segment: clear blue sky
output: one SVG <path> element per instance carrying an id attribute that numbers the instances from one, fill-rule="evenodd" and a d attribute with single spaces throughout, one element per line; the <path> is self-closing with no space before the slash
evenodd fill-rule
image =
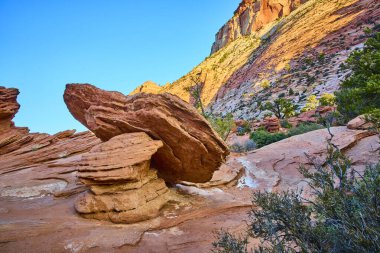
<path id="1" fill-rule="evenodd" d="M 18 98 L 21 108 L 15 119 L 16 126 L 28 126 L 31 131 L 53 133 L 68 129 L 86 130 L 83 126 L 73 118 L 66 108 L 62 97 L 66 83 L 90 83 L 107 90 L 116 90 L 127 94 L 146 80 L 151 80 L 161 84 L 174 81 L 189 71 L 199 63 L 209 54 L 215 33 L 232 15 L 240 0 L 122 0 L 0 0 L 0 86 L 19 88 L 21 93 Z"/>

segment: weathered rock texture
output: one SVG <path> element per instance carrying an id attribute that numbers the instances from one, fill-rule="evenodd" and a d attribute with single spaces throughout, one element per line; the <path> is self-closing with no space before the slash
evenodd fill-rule
<path id="1" fill-rule="evenodd" d="M 214 53 L 230 42 L 231 42 L 242 36 L 249 35 L 261 29 L 266 25 L 284 16 L 288 15 L 302 3 L 306 2 L 308 0 L 243 0 L 239 5 L 233 16 L 218 32 L 215 37 L 215 41 L 212 47 L 211 53 Z"/>
<path id="2" fill-rule="evenodd" d="M 12 120 L 18 111 L 20 107 L 20 106 L 17 102 L 17 97 L 19 93 L 18 89 L 12 88 L 6 88 L 2 86 L 0 86 L 0 133 L 7 131 L 10 128 L 14 126 Z"/>
<path id="3" fill-rule="evenodd" d="M 143 132 L 123 134 L 112 138 L 108 141 L 100 144 L 91 149 L 91 151 L 84 155 L 79 165 L 78 172 L 78 176 L 82 182 L 90 187 L 91 192 L 86 192 L 77 199 L 75 206 L 76 210 L 84 217 L 110 221 L 118 223 L 132 223 L 141 221 L 156 217 L 158 215 L 161 208 L 168 200 L 169 190 L 162 179 L 158 179 L 155 170 L 150 167 L 150 161 L 152 156 L 159 148 L 163 146 L 162 141 L 157 140 L 153 140 Z"/>
<path id="4" fill-rule="evenodd" d="M 278 118 L 274 116 L 270 117 L 266 117 L 263 121 L 263 125 L 268 132 L 272 133 L 277 132 L 279 131 L 281 127 L 280 122 Z"/>
<path id="5" fill-rule="evenodd" d="M 125 96 L 121 93 L 105 91 L 88 84 L 67 84 L 64 95 L 64 99 L 72 115 L 104 141 L 108 140 L 113 137 L 124 133 L 145 132 L 152 138 L 156 140 L 162 140 L 163 146 L 153 157 L 152 161 L 160 176 L 167 181 L 173 181 L 182 180 L 194 182 L 204 182 L 210 180 L 213 172 L 222 164 L 229 152 L 224 142 L 214 131 L 209 124 L 193 107 L 177 97 L 169 94 L 137 94 L 133 96 Z"/>

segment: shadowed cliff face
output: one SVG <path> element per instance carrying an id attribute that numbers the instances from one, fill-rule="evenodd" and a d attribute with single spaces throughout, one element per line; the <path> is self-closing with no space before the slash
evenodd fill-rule
<path id="1" fill-rule="evenodd" d="M 243 0 L 239 5 L 233 16 L 218 32 L 215 37 L 215 41 L 211 50 L 211 54 L 215 53 L 229 43 L 235 40 L 239 37 L 252 34 L 258 31 L 268 24 L 290 14 L 295 9 L 302 3 L 303 3 L 309 0 Z"/>

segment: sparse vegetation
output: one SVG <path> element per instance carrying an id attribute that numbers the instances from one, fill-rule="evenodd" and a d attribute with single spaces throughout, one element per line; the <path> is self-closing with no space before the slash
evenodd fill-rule
<path id="1" fill-rule="evenodd" d="M 207 118 L 213 128 L 219 135 L 225 141 L 228 136 L 232 129 L 235 125 L 233 117 L 234 116 L 230 113 L 223 117 L 220 117 L 209 115 Z"/>
<path id="2" fill-rule="evenodd" d="M 299 168 L 300 173 L 307 179 L 310 187 L 314 192 L 315 199 L 304 198 L 301 191 L 290 190 L 282 193 L 262 192 L 254 192 L 252 199 L 253 208 L 249 213 L 247 233 L 239 237 L 231 234 L 227 231 L 222 231 L 217 234 L 217 240 L 213 244 L 213 253 L 227 253 L 238 252 L 242 253 L 255 252 L 347 252 L 380 252 L 380 163 L 373 165 L 368 165 L 362 174 L 352 169 L 350 160 L 341 153 L 339 149 L 330 144 L 328 150 L 328 155 L 325 161 L 320 163 L 310 157 L 313 170 L 309 170 L 304 167 Z M 255 249 L 248 249 L 249 237 L 260 238 L 263 243 Z"/>
<path id="3" fill-rule="evenodd" d="M 294 128 L 292 128 L 286 133 L 270 133 L 263 129 L 259 129 L 252 133 L 250 137 L 256 144 L 258 148 L 262 147 L 289 137 L 305 133 L 323 128 L 323 126 L 319 124 L 311 123 L 304 123 Z"/>

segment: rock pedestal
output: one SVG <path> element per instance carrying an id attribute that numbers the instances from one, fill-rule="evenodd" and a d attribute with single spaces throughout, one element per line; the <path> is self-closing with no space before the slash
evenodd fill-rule
<path id="1" fill-rule="evenodd" d="M 274 116 L 272 117 L 266 117 L 263 122 L 263 125 L 268 132 L 272 133 L 277 132 L 279 131 L 281 126 L 278 118 Z"/>
<path id="2" fill-rule="evenodd" d="M 77 200 L 75 204 L 75 208 L 83 217 L 104 220 L 109 220 L 116 223 L 132 223 L 141 221 L 156 217 L 158 215 L 161 208 L 169 199 L 169 189 L 166 187 L 165 182 L 157 177 L 157 172 L 151 167 L 150 162 L 151 158 L 163 144 L 161 140 L 153 140 L 146 134 L 142 132 L 119 135 L 111 139 L 92 148 L 90 152 L 84 155 L 79 165 L 78 172 L 78 177 L 81 182 L 89 186 L 90 190 L 81 195 Z"/>

